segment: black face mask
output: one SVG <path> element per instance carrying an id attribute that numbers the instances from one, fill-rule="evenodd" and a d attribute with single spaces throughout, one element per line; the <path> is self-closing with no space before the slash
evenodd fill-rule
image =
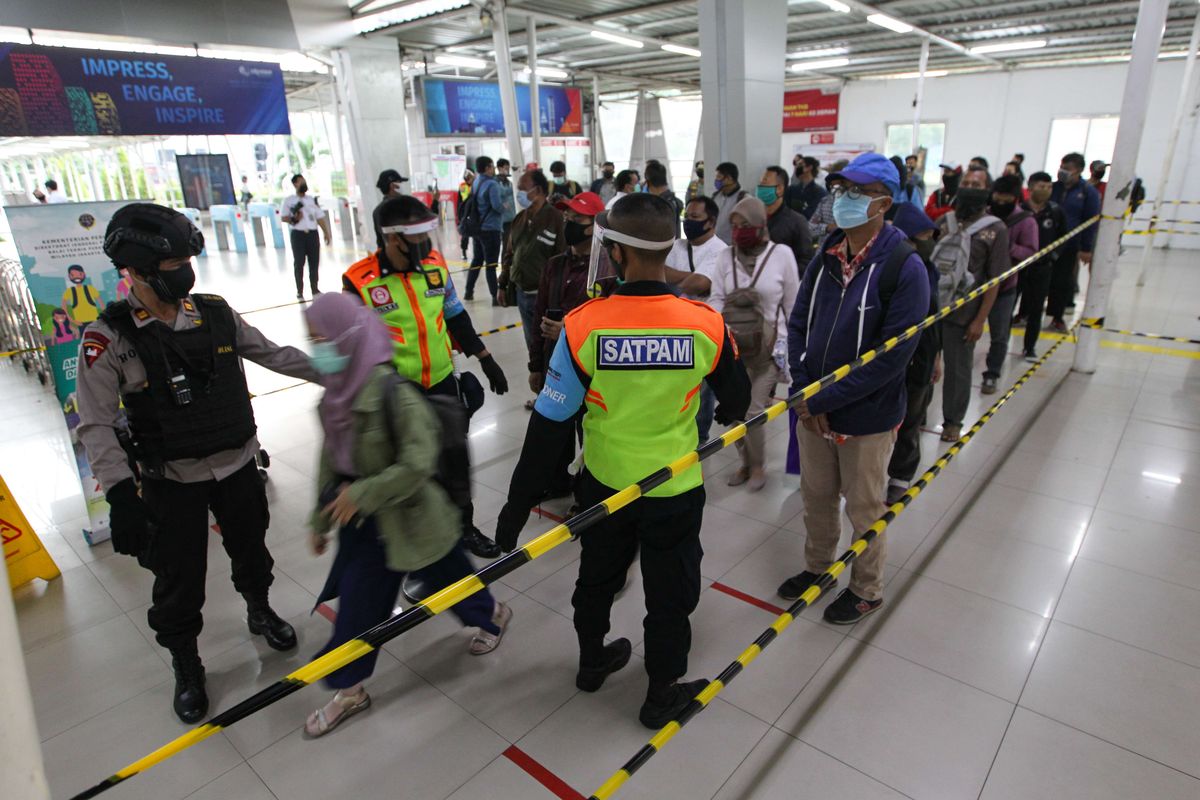
<path id="1" fill-rule="evenodd" d="M 954 198 L 954 208 L 960 218 L 968 219 L 978 215 L 987 205 L 989 194 L 988 189 L 970 188 L 959 188 Z"/>
<path id="2" fill-rule="evenodd" d="M 175 269 L 167 271 L 159 271 L 146 278 L 146 282 L 164 303 L 174 304 L 186 297 L 190 292 L 195 282 L 195 274 L 190 261 Z"/>
<path id="3" fill-rule="evenodd" d="M 613 267 L 619 280 L 624 281 L 625 277 L 625 266 L 614 257 L 617 250 L 617 244 L 610 242 L 605 242 L 605 249 L 610 263 Z"/>
<path id="4" fill-rule="evenodd" d="M 924 260 L 930 261 L 936 242 L 931 238 L 928 239 L 923 239 L 913 240 L 914 247 Z"/>
<path id="5" fill-rule="evenodd" d="M 946 174 L 943 178 L 943 185 L 946 192 L 950 194 L 954 194 L 958 187 L 960 176 L 957 174 Z"/>
<path id="6" fill-rule="evenodd" d="M 427 240 L 420 242 L 405 241 L 407 248 L 406 255 L 409 261 L 409 266 L 414 269 L 418 268 L 423 262 L 432 253 L 433 247 L 432 240 Z"/>
<path id="7" fill-rule="evenodd" d="M 591 224 L 585 224 L 570 220 L 566 220 L 564 230 L 564 238 L 568 246 L 574 246 L 586 240 L 591 235 L 587 231 Z"/>
<path id="8" fill-rule="evenodd" d="M 308 188 L 307 183 L 303 182 L 296 187 L 298 195 L 307 192 Z"/>
<path id="9" fill-rule="evenodd" d="M 614 172 L 610 170 L 604 170 L 602 174 L 605 180 L 610 180 L 614 177 Z"/>
<path id="10" fill-rule="evenodd" d="M 1005 219 L 1012 214 L 1016 207 L 1015 201 L 1011 202 L 1003 203 L 992 202 L 990 209 L 992 214 L 1002 219 Z"/>

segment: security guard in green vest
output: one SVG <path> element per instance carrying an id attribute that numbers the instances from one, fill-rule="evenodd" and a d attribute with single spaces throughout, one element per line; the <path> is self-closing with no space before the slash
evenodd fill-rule
<path id="1" fill-rule="evenodd" d="M 255 459 L 260 447 L 241 359 L 245 357 L 271 370 L 302 379 L 318 378 L 306 354 L 296 348 L 276 345 L 247 323 L 219 296 L 190 293 L 195 279 L 190 259 L 203 249 L 203 236 L 183 214 L 163 206 L 135 202 L 116 211 L 107 229 L 103 250 L 116 266 L 130 269 L 132 288 L 127 299 L 111 304 L 85 332 L 80 343 L 77 393 L 80 422 L 77 432 L 109 504 L 113 551 L 135 557 L 154 574 L 152 604 L 146 616 L 158 643 L 170 650 L 176 680 L 173 710 L 183 722 L 194 723 L 208 713 L 205 674 L 196 643 L 202 628 L 210 508 L 220 527 L 220 540 L 232 563 L 232 583 L 245 599 L 249 632 L 263 635 L 270 647 L 283 651 L 296 647 L 296 632 L 268 604 L 273 562 L 264 540 L 269 521 L 268 501 Z"/>
<path id="2" fill-rule="evenodd" d="M 468 355 L 477 357 L 493 392 L 503 395 L 509 387 L 503 371 L 484 346 L 457 294 L 445 261 L 435 244 L 440 220 L 420 201 L 408 195 L 389 198 L 376 209 L 385 247 L 351 266 L 343 276 L 343 288 L 379 314 L 394 343 L 394 364 L 400 373 L 421 386 L 426 393 L 461 396 L 471 412 L 482 406 L 482 388 L 468 372 L 460 379 L 454 375 L 453 345 Z M 469 491 L 462 512 L 463 542 L 472 553 L 482 558 L 494 558 L 501 553 L 497 545 L 474 526 Z M 470 463 L 457 458 L 449 480 L 470 486 Z M 406 584 L 406 594 L 413 595 Z"/>
<path id="3" fill-rule="evenodd" d="M 684 456 L 695 448 L 695 421 L 702 382 L 707 382 L 720 402 L 715 419 L 727 423 L 745 416 L 751 385 L 721 316 L 704 304 L 676 296 L 665 281 L 665 259 L 674 242 L 677 220 L 671 204 L 652 194 L 630 194 L 594 220 L 593 254 L 605 250 L 622 283 L 610 297 L 589 301 L 567 315 L 529 425 L 521 457 L 512 477 L 508 498 L 497 524 L 497 543 L 511 552 L 534 504 L 547 487 L 557 456 L 574 432 L 574 415 L 584 407 L 584 470 L 576 489 L 576 499 L 587 508 Z M 701 467 L 698 462 L 581 534 L 582 555 L 572 605 L 581 654 L 576 686 L 584 691 L 598 691 L 607 676 L 627 664 L 632 647 L 626 638 L 605 645 L 611 606 L 639 549 L 646 596 L 645 643 L 649 689 L 638 719 L 649 728 L 658 728 L 670 721 L 707 682 L 678 682 L 686 673 L 691 634 L 688 618 L 699 600 L 702 549 L 699 538 L 705 497 Z"/>

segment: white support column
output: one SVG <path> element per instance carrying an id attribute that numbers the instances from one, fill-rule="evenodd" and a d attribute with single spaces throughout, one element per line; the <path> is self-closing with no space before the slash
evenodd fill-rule
<path id="1" fill-rule="evenodd" d="M 512 66 L 505 6 L 502 0 L 493 0 L 489 7 L 492 12 L 492 32 L 502 109 L 510 160 L 513 165 L 515 173 L 523 168 L 526 162 L 522 145 L 517 101 Z M 536 120 L 531 131 L 536 129 Z"/>
<path id="2" fill-rule="evenodd" d="M 1108 186 L 1102 206 L 1102 215 L 1094 249 L 1086 300 L 1083 315 L 1085 319 L 1104 318 L 1107 312 L 1112 283 L 1116 277 L 1120 235 L 1124 224 L 1123 213 L 1129 188 L 1132 182 L 1148 108 L 1155 67 L 1164 31 L 1169 0 L 1141 0 L 1133 41 L 1131 61 L 1127 73 Z M 1083 327 L 1079 331 L 1073 367 L 1077 372 L 1090 373 L 1095 371 L 1101 331 Z"/>
<path id="3" fill-rule="evenodd" d="M 541 164 L 541 147 L 539 79 L 537 63 L 538 57 L 536 26 L 535 17 L 529 16 L 526 21 L 527 60 L 531 71 L 529 85 L 530 95 L 532 150 L 532 161 Z"/>
<path id="4" fill-rule="evenodd" d="M 916 155 L 919 150 L 919 131 L 921 120 L 924 89 L 929 56 L 930 44 L 928 38 L 922 38 L 916 92 L 914 102 L 914 113 L 912 129 L 912 145 L 910 153 Z"/>
<path id="5" fill-rule="evenodd" d="M 593 107 L 593 126 L 592 137 L 593 159 L 593 169 L 598 170 L 600 165 L 608 158 L 604 146 L 600 118 L 600 84 L 598 76 L 593 76 L 592 81 Z"/>
<path id="6" fill-rule="evenodd" d="M 1151 211 L 1151 219 L 1156 221 L 1147 224 L 1152 229 L 1156 226 L 1167 192 L 1175 152 L 1182 125 L 1190 110 L 1191 88 L 1198 47 L 1200 47 L 1200 13 L 1197 13 L 1192 32 L 1185 64 L 1182 82 L 1165 150 L 1160 182 Z M 1152 232 L 1145 237 L 1141 256 L 1137 286 L 1144 286 L 1147 275 L 1149 256 L 1154 246 L 1156 234 Z"/>
<path id="7" fill-rule="evenodd" d="M 702 127 L 707 179 L 710 184 L 717 164 L 728 161 L 738 165 L 742 183 L 752 185 L 766 167 L 778 163 L 781 152 L 782 130 L 781 119 L 785 71 L 788 5 L 780 0 L 699 0 L 697 10 L 700 26 L 702 110 Z"/>
<path id="8" fill-rule="evenodd" d="M 17 623 L 12 596 L 6 582 L 0 589 L 0 797 L 27 800 L 51 800 L 45 776 L 40 743 Z"/>

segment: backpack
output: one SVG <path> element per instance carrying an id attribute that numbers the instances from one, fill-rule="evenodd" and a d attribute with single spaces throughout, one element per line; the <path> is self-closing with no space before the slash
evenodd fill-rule
<path id="1" fill-rule="evenodd" d="M 965 229 L 960 226 L 953 211 L 945 215 L 948 227 L 936 244 L 930 259 L 938 272 L 938 306 L 943 308 L 970 292 L 976 280 L 969 269 L 972 236 L 985 228 L 1000 221 L 997 217 L 985 214 Z"/>
<path id="2" fill-rule="evenodd" d="M 767 320 L 762 307 L 762 298 L 755 286 L 776 245 L 772 243 L 758 264 L 747 287 L 738 286 L 739 263 L 732 247 L 731 253 L 734 290 L 726 295 L 722 312 L 723 319 L 733 337 L 739 352 L 745 360 L 749 361 L 770 355 L 774 345 L 775 335 L 775 319 Z"/>
<path id="3" fill-rule="evenodd" d="M 460 236 L 468 238 L 477 238 L 482 230 L 482 217 L 478 202 L 478 193 L 472 192 L 461 206 L 457 227 Z"/>
<path id="4" fill-rule="evenodd" d="M 435 414 L 440 424 L 440 448 L 435 479 L 447 493 L 456 507 L 463 508 L 471 502 L 471 488 L 469 478 L 463 480 L 467 473 L 455 469 L 454 465 L 469 457 L 467 431 L 468 411 L 460 396 L 430 395 L 422 392 Z M 399 451 L 399 443 L 394 440 L 394 409 L 391 400 L 399 384 L 410 382 L 404 376 L 394 372 L 389 374 L 385 386 L 384 411 L 388 434 L 394 451 Z"/>

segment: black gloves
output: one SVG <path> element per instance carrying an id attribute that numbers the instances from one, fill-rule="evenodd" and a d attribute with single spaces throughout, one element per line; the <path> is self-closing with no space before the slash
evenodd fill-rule
<path id="1" fill-rule="evenodd" d="M 488 379 L 491 390 L 498 395 L 502 395 L 508 391 L 508 383 L 504 373 L 492 355 L 489 354 L 479 359 L 481 368 Z"/>
<path id="2" fill-rule="evenodd" d="M 723 406 L 719 405 L 714 412 L 714 419 L 718 424 L 727 426 L 743 421 L 735 418 L 725 410 Z"/>
<path id="3" fill-rule="evenodd" d="M 518 537 L 530 515 L 530 506 L 514 507 L 512 503 L 506 503 L 499 516 L 496 526 L 495 541 L 505 553 L 512 552 L 516 547 Z"/>
<path id="4" fill-rule="evenodd" d="M 145 505 L 138 495 L 136 486 L 132 478 L 127 478 L 114 486 L 105 494 L 110 507 L 110 525 L 112 546 L 116 553 L 135 556 L 141 558 L 148 549 L 152 536 L 152 524 Z"/>

